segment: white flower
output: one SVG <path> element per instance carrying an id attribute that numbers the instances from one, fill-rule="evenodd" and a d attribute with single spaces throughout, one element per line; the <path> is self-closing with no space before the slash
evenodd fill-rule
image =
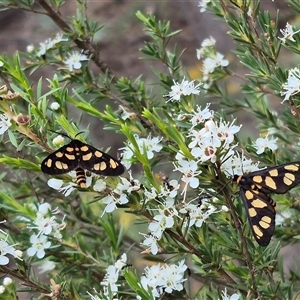
<path id="1" fill-rule="evenodd" d="M 189 160 L 189 161 L 183 159 L 181 154 L 179 152 L 176 156 L 178 166 L 175 165 L 175 167 L 174 171 L 178 171 L 182 173 L 182 177 L 181 180 L 186 183 L 181 194 L 184 195 L 183 203 L 185 201 L 188 185 L 192 188 L 197 188 L 199 185 L 199 180 L 196 176 L 200 175 L 202 171 L 197 171 L 198 167 L 198 163 L 197 162 L 193 160 Z"/>
<path id="2" fill-rule="evenodd" d="M 171 88 L 171 92 L 167 95 L 169 98 L 167 101 L 167 102 L 172 101 L 179 101 L 182 94 L 183 95 L 190 95 L 192 94 L 199 95 L 200 92 L 199 87 L 202 84 L 200 83 L 195 86 L 194 84 L 194 80 L 192 81 L 185 80 L 185 78 L 184 77 L 181 83 L 175 82 L 173 79 L 174 84 Z"/>
<path id="3" fill-rule="evenodd" d="M 106 182 L 104 180 L 100 179 L 98 179 L 95 183 L 93 187 L 93 190 L 99 192 L 101 192 L 105 190 L 106 188 Z"/>
<path id="4" fill-rule="evenodd" d="M 15 248 L 11 245 L 10 245 L 4 240 L 0 240 L 0 265 L 6 265 L 10 262 L 9 261 L 8 257 L 6 257 L 6 254 L 9 254 L 17 258 L 19 258 L 20 257 L 16 256 L 16 252 Z"/>
<path id="5" fill-rule="evenodd" d="M 206 11 L 207 5 L 212 1 L 210 0 L 203 0 L 199 1 L 198 7 L 200 7 L 200 11 L 201 13 Z"/>
<path id="6" fill-rule="evenodd" d="M 110 213 L 114 211 L 117 207 L 117 204 L 121 205 L 124 204 L 128 203 L 128 197 L 126 194 L 122 194 L 118 197 L 116 197 L 111 194 L 108 195 L 102 199 L 102 203 L 107 204 L 102 214 L 102 217 L 104 213 Z"/>
<path id="7" fill-rule="evenodd" d="M 43 258 L 45 255 L 45 249 L 46 249 L 50 248 L 51 244 L 51 242 L 49 241 L 47 241 L 47 236 L 43 235 L 38 236 L 34 234 L 30 237 L 30 241 L 32 245 L 31 247 L 27 249 L 27 252 L 28 256 L 33 257 L 31 256 L 37 255 L 38 258 Z"/>
<path id="8" fill-rule="evenodd" d="M 157 241 L 160 239 L 158 238 L 152 234 L 151 233 L 149 234 L 139 233 L 145 237 L 145 239 L 141 244 L 141 245 L 147 246 L 149 251 L 154 255 L 156 255 L 158 252 L 158 246 Z"/>
<path id="9" fill-rule="evenodd" d="M 122 119 L 125 120 L 130 119 L 128 120 L 134 119 L 136 118 L 136 114 L 133 112 L 131 112 L 127 110 L 122 106 L 120 104 L 119 108 L 120 107 L 122 111 L 120 113 Z"/>
<path id="10" fill-rule="evenodd" d="M 275 151 L 278 147 L 276 143 L 277 139 L 278 138 L 273 139 L 269 139 L 267 134 L 265 137 L 266 138 L 259 137 L 253 144 L 253 146 L 257 149 L 256 153 L 258 154 L 262 154 L 265 150 L 267 148 L 272 149 L 270 150 Z"/>
<path id="11" fill-rule="evenodd" d="M 186 227 L 190 227 L 194 225 L 197 227 L 201 227 L 203 224 L 209 217 L 212 213 L 216 213 L 219 212 L 214 206 L 209 203 L 204 202 L 204 203 L 200 205 L 196 205 L 192 203 L 193 199 L 191 202 L 186 204 L 184 202 L 182 207 L 179 212 L 185 215 L 188 213 L 188 218 L 184 221 L 183 226 Z"/>
<path id="12" fill-rule="evenodd" d="M 55 147 L 61 147 L 64 143 L 65 140 L 63 136 L 61 135 L 57 135 L 53 140 L 52 142 Z"/>
<path id="13" fill-rule="evenodd" d="M 286 83 L 282 86 L 283 91 L 281 91 L 281 96 L 285 95 L 285 97 L 283 101 L 280 103 L 282 103 L 287 100 L 289 100 L 291 96 L 296 94 L 299 93 L 300 89 L 300 70 L 296 67 L 288 71 L 288 79 Z"/>
<path id="14" fill-rule="evenodd" d="M 87 290 L 87 294 L 91 297 L 91 300 L 101 300 L 97 295 L 93 295 L 89 292 Z"/>
<path id="15" fill-rule="evenodd" d="M 241 297 L 239 295 L 235 293 L 231 295 L 232 296 L 227 295 L 227 290 L 226 287 L 224 291 L 222 291 L 222 300 L 237 300 Z"/>
<path id="16" fill-rule="evenodd" d="M 208 75 L 208 74 L 213 73 L 216 68 L 219 67 L 224 67 L 228 66 L 229 62 L 228 60 L 224 59 L 224 55 L 218 52 L 217 52 L 215 56 L 213 57 L 207 57 L 203 62 L 203 70 L 204 78 L 206 79 Z"/>
<path id="17" fill-rule="evenodd" d="M 46 42 L 40 43 L 40 47 L 37 53 L 37 56 L 41 56 L 45 55 L 48 50 L 54 48 L 55 45 L 60 42 L 64 41 L 68 41 L 68 39 L 63 37 L 63 34 L 59 33 L 57 33 L 53 40 L 49 38 L 45 41 Z"/>
<path id="18" fill-rule="evenodd" d="M 5 113 L 0 115 L 0 134 L 1 134 L 5 133 L 12 124 L 10 120 L 11 120 L 9 116 Z"/>
<path id="19" fill-rule="evenodd" d="M 119 271 L 115 266 L 111 265 L 109 267 L 108 265 L 107 271 L 103 279 L 100 284 L 103 285 L 104 295 L 109 296 L 109 292 L 110 290 L 113 294 L 118 292 L 118 286 L 120 286 L 120 284 L 117 284 L 117 282 L 119 275 Z"/>
<path id="20" fill-rule="evenodd" d="M 57 33 L 53 40 L 52 39 L 53 44 L 55 44 L 59 43 L 63 41 L 68 41 L 68 38 L 63 36 L 63 33 Z"/>
<path id="21" fill-rule="evenodd" d="M 172 228 L 174 224 L 174 216 L 178 216 L 178 212 L 175 207 L 173 198 L 167 198 L 164 202 L 160 204 L 157 210 L 158 210 L 158 214 L 153 217 L 153 221 L 149 224 L 148 228 L 152 235 L 153 235 L 158 238 L 160 238 L 161 237 L 163 232 L 168 228 Z"/>
<path id="22" fill-rule="evenodd" d="M 216 40 L 212 37 L 204 39 L 202 43 L 201 42 L 201 47 L 200 49 L 196 49 L 196 53 L 197 59 L 201 60 L 200 59 L 207 54 L 207 55 L 211 52 L 211 48 L 216 44 Z"/>
<path id="23" fill-rule="evenodd" d="M 197 105 L 197 107 L 196 105 L 197 110 L 193 112 L 195 113 L 188 115 L 193 117 L 190 120 L 191 124 L 192 122 L 192 128 L 191 126 L 190 130 L 194 128 L 196 126 L 213 117 L 214 113 L 212 110 L 209 110 L 210 103 L 209 102 L 203 110 L 201 110 L 201 107 Z"/>
<path id="24" fill-rule="evenodd" d="M 246 158 L 243 153 L 242 153 L 241 157 L 239 153 L 236 153 L 232 150 L 230 150 L 222 159 L 221 169 L 227 177 L 231 177 L 235 175 L 239 176 L 244 174 L 246 173 L 250 173 L 259 170 L 258 166 L 259 162 L 255 163 L 250 159 Z"/>
<path id="25" fill-rule="evenodd" d="M 52 40 L 50 39 L 48 39 L 44 42 L 39 44 L 40 46 L 39 50 L 37 52 L 37 56 L 41 56 L 40 57 L 46 54 L 47 50 L 52 49 L 54 45 Z"/>
<path id="26" fill-rule="evenodd" d="M 34 50 L 34 46 L 35 45 L 31 44 L 27 46 L 26 49 L 28 53 L 32 53 Z"/>
<path id="27" fill-rule="evenodd" d="M 88 57 L 86 55 L 79 52 L 74 51 L 71 53 L 69 53 L 69 57 L 68 58 L 64 60 L 64 62 L 68 67 L 71 72 L 75 69 L 80 69 L 82 64 L 81 65 L 81 61 L 89 60 L 88 59 Z"/>
<path id="28" fill-rule="evenodd" d="M 294 38 L 293 39 L 293 35 L 299 32 L 300 30 L 300 29 L 296 31 L 294 31 L 293 27 L 288 23 L 287 22 L 285 29 L 280 29 L 280 31 L 283 36 L 282 38 L 279 37 L 280 41 L 281 40 L 284 44 L 286 40 L 290 40 L 291 41 L 296 42 Z"/>
<path id="29" fill-rule="evenodd" d="M 24 253 L 20 250 L 15 250 L 14 253 L 14 257 L 19 259 L 22 260 L 23 254 Z"/>
<path id="30" fill-rule="evenodd" d="M 10 285 L 13 281 L 12 282 L 12 278 L 8 277 L 5 277 L 3 280 L 3 285 L 6 286 Z"/>
<path id="31" fill-rule="evenodd" d="M 60 108 L 60 104 L 57 102 L 53 102 L 52 104 L 51 102 L 50 108 L 53 110 L 58 110 Z"/>
<path id="32" fill-rule="evenodd" d="M 154 152 L 160 152 L 163 146 L 160 143 L 161 139 L 162 141 L 162 136 L 161 138 L 157 137 L 151 138 L 151 135 L 146 138 L 139 138 L 139 136 L 138 135 L 134 135 L 134 137 L 138 146 L 140 152 L 144 154 L 146 154 L 148 159 L 152 159 L 154 156 Z M 122 157 L 122 162 L 125 166 L 128 170 L 129 169 L 131 165 L 131 161 L 130 160 L 134 157 L 133 146 L 130 142 L 127 147 L 120 148 L 120 150 L 123 150 Z M 146 153 L 143 153 L 145 149 Z"/>
<path id="33" fill-rule="evenodd" d="M 178 265 L 174 264 L 161 266 L 160 264 L 145 268 L 144 274 L 141 278 L 141 283 L 142 287 L 146 290 L 151 290 L 153 297 L 158 298 L 165 292 L 167 293 L 171 293 L 174 291 L 180 291 L 184 289 L 183 282 L 187 280 L 183 277 L 187 268 L 183 259 Z"/>
<path id="34" fill-rule="evenodd" d="M 66 197 L 70 195 L 73 190 L 75 190 L 75 187 L 78 185 L 72 182 L 63 187 L 64 181 L 62 180 L 52 178 L 50 179 L 49 179 L 47 183 L 49 187 L 50 187 L 59 191 L 60 192 L 62 192 Z"/>
<path id="35" fill-rule="evenodd" d="M 5 286 L 4 285 L 0 285 L 0 294 L 3 294 L 5 291 Z"/>
<path id="36" fill-rule="evenodd" d="M 126 267 L 127 261 L 127 254 L 125 253 L 123 253 L 121 257 L 115 262 L 114 266 L 120 271 L 124 268 L 125 265 Z"/>

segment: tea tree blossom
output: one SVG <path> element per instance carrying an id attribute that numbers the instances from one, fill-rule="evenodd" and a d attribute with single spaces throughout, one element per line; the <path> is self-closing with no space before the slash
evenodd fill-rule
<path id="1" fill-rule="evenodd" d="M 192 160 L 185 160 L 181 158 L 181 156 L 177 155 L 176 158 L 179 158 L 176 163 L 174 171 L 178 171 L 182 173 L 181 182 L 182 180 L 185 184 L 185 185 L 181 194 L 184 195 L 183 202 L 185 201 L 187 189 L 189 185 L 192 188 L 197 188 L 199 185 L 199 179 L 196 177 L 201 174 L 202 170 L 197 170 L 198 168 L 198 164 L 196 161 Z"/>
<path id="2" fill-rule="evenodd" d="M 86 293 L 92 298 L 89 299 L 94 300 L 101 300 L 97 295 L 93 295 L 89 292 Z"/>
<path id="3" fill-rule="evenodd" d="M 86 55 L 79 52 L 74 51 L 71 53 L 69 53 L 68 58 L 64 60 L 64 62 L 67 66 L 70 72 L 71 72 L 75 69 L 76 70 L 81 68 L 82 64 L 81 62 L 84 61 L 88 60 L 88 58 Z"/>
<path id="4" fill-rule="evenodd" d="M 231 177 L 235 175 L 239 176 L 244 174 L 246 173 L 250 173 L 259 170 L 258 166 L 259 162 L 254 163 L 251 159 L 247 159 L 244 155 L 240 155 L 232 150 L 230 150 L 223 159 L 223 161 L 221 165 L 221 169 L 227 177 Z"/>
<path id="5" fill-rule="evenodd" d="M 300 89 L 300 70 L 296 67 L 288 71 L 288 78 L 286 83 L 282 85 L 282 87 L 281 96 L 285 96 L 282 102 L 280 103 L 282 103 L 285 101 L 290 99 L 290 97 L 294 95 L 299 93 Z"/>
<path id="6" fill-rule="evenodd" d="M 54 137 L 52 142 L 55 147 L 60 147 L 64 144 L 65 140 L 63 136 L 61 135 L 57 135 L 55 138 Z"/>
<path id="7" fill-rule="evenodd" d="M 4 134 L 12 124 L 11 121 L 10 117 L 7 114 L 3 113 L 4 114 L 0 114 L 0 134 Z"/>
<path id="8" fill-rule="evenodd" d="M 267 148 L 272 149 L 270 150 L 275 151 L 278 147 L 276 143 L 277 139 L 278 138 L 273 139 L 269 139 L 268 135 L 263 138 L 261 137 L 254 141 L 253 146 L 257 149 L 256 153 L 258 154 L 262 154 L 265 150 Z"/>
<path id="9" fill-rule="evenodd" d="M 183 226 L 186 227 L 190 227 L 194 225 L 197 227 L 201 227 L 206 220 L 208 219 L 211 214 L 219 212 L 214 206 L 209 203 L 204 203 L 200 205 L 193 204 L 191 200 L 191 202 L 187 204 L 183 203 L 183 208 L 182 208 L 178 211 L 183 214 L 187 214 L 188 212 L 189 218 L 184 221 Z"/>
<path id="10" fill-rule="evenodd" d="M 227 290 L 226 287 L 224 291 L 222 291 L 222 296 L 221 300 L 237 300 L 241 297 L 239 295 L 235 293 L 230 296 L 227 294 Z"/>
<path id="11" fill-rule="evenodd" d="M 75 182 L 76 182 L 76 172 L 74 171 L 72 171 L 68 173 L 71 177 L 72 178 L 72 182 L 70 182 L 65 185 L 63 184 L 65 184 L 63 180 L 52 178 L 48 180 L 47 184 L 52 188 L 58 190 L 58 191 L 63 193 L 66 197 L 70 195 L 78 186 Z M 90 187 L 92 183 L 92 176 L 86 176 L 86 188 Z"/>
<path id="12" fill-rule="evenodd" d="M 38 51 L 37 52 L 37 56 L 41 56 L 45 55 L 47 51 L 55 47 L 56 44 L 61 42 L 63 41 L 67 41 L 69 40 L 62 35 L 64 34 L 58 33 L 57 33 L 53 40 L 50 38 L 45 41 L 46 42 L 40 43 L 40 47 Z M 29 47 L 28 45 L 27 50 L 28 52 L 32 51 L 32 47 Z M 29 50 L 31 51 L 28 51 Z"/>
<path id="13" fill-rule="evenodd" d="M 105 190 L 106 188 L 106 182 L 104 180 L 100 179 L 98 179 L 93 186 L 93 190 L 97 192 L 101 192 Z"/>
<path id="14" fill-rule="evenodd" d="M 5 277 L 3 280 L 3 284 L 4 286 L 8 286 L 8 285 L 12 284 L 13 281 L 12 278 L 8 277 Z"/>
<path id="15" fill-rule="evenodd" d="M 59 179 L 58 179 L 53 178 L 49 179 L 47 183 L 49 187 L 50 187 L 59 191 L 60 192 L 62 192 L 66 197 L 70 195 L 72 191 L 73 191 L 77 188 L 74 188 L 78 185 L 72 182 L 71 182 L 64 186 L 64 181 Z"/>
<path id="16" fill-rule="evenodd" d="M 296 31 L 294 31 L 293 26 L 288 23 L 287 22 L 285 29 L 280 29 L 280 31 L 283 36 L 282 38 L 279 37 L 280 41 L 281 40 L 284 44 L 286 40 L 289 40 L 293 42 L 297 42 L 296 41 L 293 37 L 295 34 L 300 32 L 300 29 Z"/>
<path id="17" fill-rule="evenodd" d="M 43 235 L 36 236 L 35 234 L 30 237 L 30 241 L 32 245 L 31 247 L 27 249 L 27 255 L 31 257 L 35 255 L 39 258 L 41 259 L 42 258 L 45 256 L 45 249 L 46 249 L 50 248 L 51 244 L 51 242 L 47 240 L 47 236 Z"/>
<path id="18" fill-rule="evenodd" d="M 64 221 L 64 217 L 61 221 L 55 216 L 60 213 L 58 209 L 51 210 L 51 205 L 47 203 L 43 203 L 38 206 L 38 208 L 33 207 L 33 211 L 34 210 L 36 214 L 35 219 L 32 220 L 30 219 L 25 218 L 25 222 L 29 224 L 28 225 L 27 227 L 33 231 L 37 232 L 37 236 L 43 235 L 48 236 L 50 235 L 57 239 L 61 239 L 62 237 L 61 231 L 65 228 L 66 224 Z"/>
<path id="19" fill-rule="evenodd" d="M 154 152 L 160 152 L 163 146 L 159 143 L 162 139 L 162 137 L 157 137 L 151 138 L 153 137 L 149 136 L 146 138 L 141 138 L 137 135 L 134 135 L 134 137 L 138 146 L 140 152 L 146 155 L 148 159 L 152 159 L 154 156 Z M 128 170 L 131 166 L 131 160 L 134 156 L 133 146 L 131 143 L 127 143 L 129 144 L 125 147 L 120 148 L 120 150 L 123 150 L 122 157 L 122 162 Z M 143 152 L 146 150 L 146 153 Z"/>
<path id="20" fill-rule="evenodd" d="M 159 208 L 157 210 L 158 214 L 157 214 L 153 217 L 153 221 L 149 224 L 148 228 L 151 233 L 152 234 L 158 238 L 160 238 L 165 230 L 165 229 L 170 228 L 172 228 L 174 224 L 174 216 L 178 216 L 178 212 L 175 207 L 174 204 L 174 199 L 170 198 L 167 198 L 164 202 L 160 204 Z"/>
<path id="21" fill-rule="evenodd" d="M 158 238 L 152 233 L 147 234 L 141 233 L 139 233 L 145 237 L 144 241 L 140 244 L 148 247 L 147 250 L 151 252 L 154 256 L 155 255 L 158 253 L 159 248 L 158 243 L 157 243 L 160 238 Z"/>
<path id="22" fill-rule="evenodd" d="M 201 111 L 201 107 L 197 105 L 196 108 L 196 112 L 195 110 L 193 114 L 188 115 L 186 115 L 191 117 L 190 122 L 192 123 L 192 127 L 189 129 L 191 130 L 196 126 L 213 117 L 213 111 L 209 109 L 210 104 L 207 104 L 205 108 L 202 110 Z"/>
<path id="23" fill-rule="evenodd" d="M 187 267 L 183 260 L 177 264 L 163 265 L 162 267 L 160 264 L 145 268 L 144 274 L 141 278 L 141 285 L 146 291 L 150 289 L 152 293 L 152 295 L 155 299 L 161 297 L 163 293 L 167 293 L 171 294 L 174 291 L 180 291 L 184 289 L 183 282 L 187 280 L 184 277 Z"/>
<path id="24" fill-rule="evenodd" d="M 50 107 L 51 109 L 56 111 L 57 110 L 60 108 L 60 104 L 58 102 L 54 102 L 52 103 L 51 103 Z"/>
<path id="25" fill-rule="evenodd" d="M 207 5 L 212 1 L 210 0 L 202 0 L 200 1 L 199 2 L 198 7 L 200 7 L 200 11 L 201 13 L 206 11 L 207 7 Z"/>
<path id="26" fill-rule="evenodd" d="M 225 67 L 229 65 L 229 61 L 226 59 L 224 59 L 224 55 L 218 52 L 216 54 L 210 57 L 205 58 L 203 62 L 203 78 L 206 79 L 209 77 L 209 74 L 213 73 L 216 68 L 221 67 Z"/>
<path id="27" fill-rule="evenodd" d="M 104 295 L 108 297 L 110 296 L 110 291 L 112 294 L 116 294 L 118 292 L 118 288 L 121 284 L 117 284 L 118 279 L 120 274 L 120 272 L 124 267 L 126 265 L 127 259 L 127 255 L 124 253 L 118 261 L 113 265 L 108 266 L 104 278 L 100 284 L 103 286 Z"/>
<path id="28" fill-rule="evenodd" d="M 11 245 L 5 240 L 0 240 L 0 265 L 7 265 L 9 262 L 9 258 L 5 255 L 9 254 L 15 257 L 16 258 L 21 259 L 20 255 L 17 255 L 16 249 L 15 249 L 13 245 Z"/>
<path id="29" fill-rule="evenodd" d="M 128 198 L 126 194 L 121 194 L 120 197 L 115 197 L 112 193 L 108 195 L 101 199 L 102 203 L 107 204 L 102 214 L 103 217 L 104 213 L 110 213 L 114 211 L 117 207 L 117 204 L 121 205 L 124 204 L 128 203 Z"/>
<path id="30" fill-rule="evenodd" d="M 204 56 L 211 52 L 211 48 L 215 46 L 216 42 L 216 41 L 213 37 L 209 37 L 209 38 L 204 39 L 201 44 L 201 48 L 200 49 L 196 49 L 196 55 L 198 60 L 199 60 Z"/>
<path id="31" fill-rule="evenodd" d="M 200 83 L 195 86 L 194 84 L 194 80 L 192 81 L 185 80 L 185 78 L 184 77 L 181 83 L 175 82 L 173 79 L 174 84 L 171 88 L 171 92 L 167 95 L 169 98 L 167 101 L 167 102 L 171 101 L 171 102 L 175 101 L 179 101 L 182 95 L 186 96 L 192 94 L 199 95 L 200 91 L 199 86 L 202 84 Z"/>

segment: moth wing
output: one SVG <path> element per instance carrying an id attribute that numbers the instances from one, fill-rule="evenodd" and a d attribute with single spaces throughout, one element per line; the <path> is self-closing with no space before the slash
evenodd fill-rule
<path id="1" fill-rule="evenodd" d="M 255 238 L 259 245 L 263 246 L 267 246 L 270 242 L 271 238 L 273 235 L 275 227 L 275 218 L 276 214 L 275 207 L 275 202 L 271 199 L 269 195 L 265 194 L 258 190 L 246 190 L 242 188 L 240 190 L 240 195 L 244 203 L 246 210 L 251 229 Z"/>
<path id="2" fill-rule="evenodd" d="M 124 173 L 125 169 L 121 162 L 114 158 L 108 154 L 97 149 L 89 145 L 82 143 L 80 150 L 81 158 L 80 163 L 80 167 L 84 169 L 88 170 L 96 174 L 106 176 L 118 176 Z"/>
<path id="3" fill-rule="evenodd" d="M 270 193 L 283 194 L 294 187 L 300 183 L 300 162 L 292 162 L 294 163 L 289 163 L 274 167 L 268 168 L 264 170 L 259 170 L 247 175 L 247 176 L 257 187 L 259 189 L 265 193 Z"/>
<path id="4" fill-rule="evenodd" d="M 70 143 L 60 148 L 46 157 L 41 164 L 41 168 L 42 172 L 43 172 L 50 175 L 59 175 L 67 173 L 77 168 L 78 166 L 78 160 L 76 156 L 75 149 L 72 143 Z"/>

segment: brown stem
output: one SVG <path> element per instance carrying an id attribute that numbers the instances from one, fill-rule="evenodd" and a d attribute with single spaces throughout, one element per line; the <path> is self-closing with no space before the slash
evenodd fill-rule
<path id="1" fill-rule="evenodd" d="M 44 294 L 49 293 L 50 293 L 50 290 L 47 290 L 41 286 L 32 281 L 24 275 L 6 266 L 1 265 L 0 268 L 0 269 L 3 273 L 8 274 L 11 276 L 20 280 L 22 285 L 31 287 L 34 290 Z"/>

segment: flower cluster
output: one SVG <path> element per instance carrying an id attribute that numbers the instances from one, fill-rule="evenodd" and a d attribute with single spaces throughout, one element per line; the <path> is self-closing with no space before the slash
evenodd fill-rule
<path id="1" fill-rule="evenodd" d="M 300 72 L 299 68 L 296 67 L 288 71 L 288 78 L 286 83 L 282 85 L 282 87 L 281 96 L 285 96 L 282 102 L 280 103 L 282 103 L 285 101 L 290 99 L 290 97 L 300 92 Z"/>
<path id="2" fill-rule="evenodd" d="M 48 50 L 55 48 L 56 44 L 60 43 L 61 42 L 67 41 L 69 40 L 65 37 L 63 37 L 63 34 L 59 33 L 57 33 L 55 37 L 52 39 L 50 38 L 45 41 L 46 42 L 40 43 L 40 47 L 37 52 L 37 56 L 41 57 L 41 56 L 45 55 Z M 34 51 L 34 46 L 30 45 L 27 47 L 27 51 L 30 53 Z"/>
<path id="3" fill-rule="evenodd" d="M 6 255 L 8 254 L 14 257 L 15 258 L 22 260 L 23 252 L 19 250 L 17 250 L 14 246 L 16 245 L 11 245 L 8 241 L 9 236 L 4 231 L 0 230 L 0 265 L 6 265 L 9 263 L 9 259 Z M 0 222 L 0 223 L 4 223 L 5 221 Z"/>
<path id="4" fill-rule="evenodd" d="M 4 113 L 0 115 L 0 134 L 4 134 L 12 124 L 11 121 L 10 117 L 6 114 Z"/>
<path id="5" fill-rule="evenodd" d="M 171 101 L 171 102 L 175 101 L 179 101 L 182 95 L 187 96 L 192 94 L 197 95 L 199 95 L 200 92 L 199 87 L 202 84 L 200 83 L 195 86 L 194 84 L 194 80 L 192 81 L 185 80 L 185 78 L 184 77 L 181 83 L 179 83 L 174 81 L 174 85 L 171 88 L 171 90 L 167 96 L 168 98 L 167 102 Z"/>
<path id="6" fill-rule="evenodd" d="M 186 117 L 190 118 L 191 127 L 188 131 L 187 135 L 191 140 L 188 145 L 194 158 L 195 159 L 188 159 L 180 153 L 176 154 L 175 171 L 182 172 L 182 176 L 181 180 L 185 183 L 183 190 L 184 202 L 186 197 L 186 192 L 188 187 L 195 188 L 199 187 L 199 181 L 198 177 L 201 173 L 201 170 L 198 170 L 199 163 L 210 161 L 211 163 L 215 163 L 218 157 L 224 157 L 222 160 L 225 161 L 225 157 L 228 153 L 232 156 L 232 152 L 236 145 L 234 143 L 234 135 L 240 130 L 241 126 L 237 126 L 232 123 L 222 121 L 222 119 L 218 120 L 214 119 L 214 112 L 209 109 L 209 103 L 202 111 L 201 107 L 197 106 L 195 111 L 191 114 L 187 114 Z"/>
<path id="7" fill-rule="evenodd" d="M 228 60 L 224 59 L 224 55 L 216 51 L 215 46 L 215 42 L 216 42 L 214 38 L 210 37 L 209 39 L 205 39 L 201 44 L 201 48 L 196 50 L 197 52 L 197 58 L 199 59 L 204 58 L 203 62 L 202 73 L 202 79 L 204 83 L 205 81 L 204 88 L 209 88 L 211 85 L 213 81 L 211 77 L 211 74 L 215 72 L 216 69 L 221 68 L 228 66 L 229 62 Z"/>
<path id="8" fill-rule="evenodd" d="M 2 285 L 0 285 L 0 294 L 3 294 L 5 292 L 6 288 L 7 287 L 13 283 L 13 282 L 12 278 L 8 277 L 5 277 L 3 280 Z"/>
<path id="9" fill-rule="evenodd" d="M 109 194 L 102 199 L 102 202 L 107 205 L 106 206 L 104 210 L 102 215 L 105 213 L 110 213 L 114 211 L 117 207 L 117 204 L 122 205 L 128 203 L 129 200 L 128 197 L 131 193 L 140 189 L 141 185 L 138 180 L 132 178 L 131 172 L 129 172 L 130 177 L 129 180 L 123 177 L 120 177 L 121 181 L 121 182 L 117 184 L 116 188 L 112 190 Z"/>
<path id="10" fill-rule="evenodd" d="M 72 171 L 68 173 L 70 176 L 72 181 L 67 183 L 60 179 L 58 179 L 52 178 L 47 181 L 48 186 L 64 194 L 66 197 L 70 195 L 78 186 L 75 182 L 76 182 L 76 171 Z M 106 182 L 102 179 L 98 179 L 93 183 L 94 174 L 90 174 L 90 176 L 86 176 L 86 186 L 87 188 L 91 186 L 92 185 L 93 190 L 99 192 L 104 191 L 106 187 Z M 57 142 L 59 142 L 58 139 Z"/>
<path id="11" fill-rule="evenodd" d="M 183 282 L 187 280 L 184 277 L 187 267 L 183 260 L 177 264 L 179 265 L 174 264 L 166 265 L 160 265 L 160 264 L 145 268 L 144 274 L 141 278 L 141 284 L 143 288 L 147 291 L 151 290 L 152 294 L 151 296 L 155 299 L 161 297 L 164 292 L 169 294 L 175 291 L 180 291 L 184 289 Z M 138 296 L 137 299 L 143 299 Z"/>
<path id="12" fill-rule="evenodd" d="M 206 220 L 208 219 L 211 214 L 221 212 L 216 210 L 218 209 L 213 205 L 209 202 L 214 202 L 212 201 L 208 202 L 208 199 L 202 199 L 200 205 L 199 203 L 196 205 L 193 200 L 188 203 L 183 203 L 183 206 L 179 211 L 181 214 L 190 216 L 184 220 L 183 225 L 185 227 L 190 227 L 194 225 L 197 227 L 201 227 Z M 227 211 L 227 207 L 223 206 L 222 209 L 223 211 Z"/>
<path id="13" fill-rule="evenodd" d="M 40 259 L 45 256 L 45 249 L 51 248 L 51 243 L 48 239 L 50 236 L 54 238 L 59 240 L 62 238 L 61 231 L 65 228 L 66 224 L 64 221 L 58 222 L 56 215 L 60 213 L 57 209 L 51 210 L 51 206 L 47 203 L 42 203 L 37 208 L 33 205 L 33 210 L 35 213 L 35 218 L 33 221 L 29 219 L 22 217 L 22 220 L 28 223 L 28 228 L 35 231 L 30 238 L 31 247 L 27 249 L 28 256 L 32 256 L 36 255 Z"/>
<path id="14" fill-rule="evenodd" d="M 279 36 L 279 38 L 282 42 L 283 43 L 287 42 L 285 41 L 288 40 L 289 40 L 293 42 L 297 42 L 296 41 L 293 37 L 295 34 L 300 32 L 300 29 L 296 31 L 294 31 L 293 27 L 288 23 L 287 22 L 285 29 L 280 29 L 280 31 L 283 36 L 281 39 Z"/>
<path id="15" fill-rule="evenodd" d="M 108 266 L 106 273 L 104 277 L 104 278 L 100 284 L 103 286 L 103 292 L 105 296 L 109 299 L 110 293 L 114 295 L 118 292 L 118 286 L 121 284 L 117 284 L 118 279 L 121 272 L 126 265 L 127 259 L 127 255 L 124 253 L 118 261 L 113 265 Z"/>
<path id="16" fill-rule="evenodd" d="M 203 0 L 199 1 L 198 7 L 200 7 L 200 11 L 201 13 L 206 11 L 208 4 L 212 1 L 210 0 Z"/>
<path id="17" fill-rule="evenodd" d="M 273 139 L 269 139 L 269 135 L 266 135 L 263 139 L 263 137 L 258 138 L 255 142 L 254 140 L 253 146 L 257 149 L 256 153 L 258 154 L 262 154 L 265 150 L 267 148 L 271 149 L 273 151 L 277 150 L 278 147 L 276 143 L 277 139 L 278 138 Z"/>
<path id="18" fill-rule="evenodd" d="M 148 159 L 152 159 L 154 156 L 154 152 L 159 152 L 162 148 L 162 144 L 161 146 L 160 141 L 163 139 L 158 137 L 151 138 L 151 135 L 146 138 L 141 138 L 137 135 L 134 135 L 135 140 L 141 154 L 142 152 Z M 132 160 L 135 156 L 133 149 L 134 149 L 133 145 L 130 143 L 125 147 L 119 149 L 123 150 L 122 157 L 122 162 L 127 169 L 131 168 Z M 143 152 L 146 151 L 145 153 Z"/>
<path id="19" fill-rule="evenodd" d="M 64 62 L 67 66 L 70 72 L 74 71 L 74 69 L 77 70 L 81 68 L 82 64 L 81 62 L 84 61 L 88 60 L 88 57 L 84 54 L 79 52 L 73 51 L 73 52 L 68 54 L 68 58 L 65 59 Z"/>
<path id="20" fill-rule="evenodd" d="M 237 300 L 241 297 L 236 293 L 235 293 L 230 296 L 227 294 L 227 290 L 226 287 L 224 291 L 222 291 L 222 299 L 220 300 Z"/>

